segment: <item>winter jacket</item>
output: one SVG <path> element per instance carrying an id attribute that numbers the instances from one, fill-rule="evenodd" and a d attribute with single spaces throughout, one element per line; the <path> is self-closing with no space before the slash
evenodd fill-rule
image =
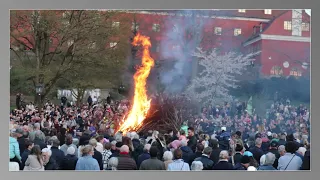
<path id="1" fill-rule="evenodd" d="M 192 149 L 188 146 L 185 146 L 180 148 L 182 151 L 182 158 L 184 161 L 186 163 L 190 164 L 191 159 L 193 155 L 193 153 Z"/>
<path id="2" fill-rule="evenodd" d="M 64 157 L 63 162 L 62 160 L 60 169 L 63 170 L 75 170 L 78 159 L 76 155 L 72 155 L 68 154 L 68 155 Z"/>
<path id="3" fill-rule="evenodd" d="M 29 155 L 25 163 L 24 169 L 22 170 L 27 171 L 44 171 L 44 168 L 42 159 L 41 158 L 41 162 L 39 162 L 37 156 L 35 155 Z"/>
<path id="4" fill-rule="evenodd" d="M 19 144 L 17 140 L 18 139 L 12 138 L 14 137 L 9 137 L 9 157 L 10 159 L 15 158 L 15 157 L 21 161 L 21 157 L 20 153 Z"/>
<path id="5" fill-rule="evenodd" d="M 137 170 L 137 167 L 136 163 L 133 158 L 129 157 L 131 156 L 127 154 L 121 154 L 120 152 L 118 159 L 118 165 L 117 170 Z"/>
<path id="6" fill-rule="evenodd" d="M 64 152 L 59 149 L 57 148 L 59 147 L 53 147 L 52 145 L 51 149 L 52 153 L 51 157 L 54 159 L 55 159 L 56 162 L 59 167 L 60 167 L 62 160 L 63 162 L 64 156 L 65 158 Z"/>
<path id="7" fill-rule="evenodd" d="M 194 161 L 201 161 L 203 165 L 203 170 L 212 170 L 214 165 L 214 163 L 211 159 L 210 160 L 208 156 L 204 155 L 202 155 L 202 156 L 195 159 Z"/>
<path id="8" fill-rule="evenodd" d="M 140 167 L 141 163 L 145 160 L 152 158 L 151 157 L 149 153 L 145 153 L 141 154 L 138 158 L 137 163 L 138 170 Z"/>

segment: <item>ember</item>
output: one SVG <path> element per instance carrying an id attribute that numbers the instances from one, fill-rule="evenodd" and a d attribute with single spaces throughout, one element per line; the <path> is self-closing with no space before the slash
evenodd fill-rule
<path id="1" fill-rule="evenodd" d="M 142 65 L 138 68 L 136 73 L 134 75 L 134 79 L 135 89 L 134 93 L 133 104 L 127 116 L 125 116 L 118 130 L 124 133 L 131 131 L 135 131 L 139 129 L 143 125 L 143 121 L 146 117 L 150 108 L 151 103 L 151 99 L 148 99 L 146 91 L 146 81 L 150 73 L 151 69 L 154 65 L 154 59 L 152 59 L 149 52 L 149 48 L 151 47 L 151 43 L 149 37 L 137 34 L 134 39 L 132 44 L 135 46 L 142 45 L 143 50 L 142 57 Z"/>

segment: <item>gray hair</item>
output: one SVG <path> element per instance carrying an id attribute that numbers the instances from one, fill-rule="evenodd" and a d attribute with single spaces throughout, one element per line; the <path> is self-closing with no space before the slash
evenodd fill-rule
<path id="1" fill-rule="evenodd" d="M 305 147 L 298 147 L 300 148 L 296 151 L 299 153 L 303 155 L 304 156 L 306 151 L 307 151 Z"/>
<path id="2" fill-rule="evenodd" d="M 186 140 L 182 140 L 181 143 L 181 147 L 189 145 L 188 144 Z"/>
<path id="3" fill-rule="evenodd" d="M 265 160 L 264 164 L 267 165 L 273 165 L 276 159 L 275 154 L 274 154 L 270 152 L 266 154 L 265 155 Z"/>
<path id="4" fill-rule="evenodd" d="M 165 161 L 172 160 L 173 158 L 173 153 L 170 151 L 165 151 L 163 155 L 164 162 Z"/>
<path id="5" fill-rule="evenodd" d="M 285 151 L 285 146 L 284 145 L 280 145 L 278 148 L 278 151 L 281 152 L 285 152 L 286 150 Z"/>
<path id="6" fill-rule="evenodd" d="M 110 169 L 116 169 L 118 165 L 118 158 L 116 157 L 111 157 L 108 162 L 108 166 L 112 168 Z"/>
<path id="7" fill-rule="evenodd" d="M 75 153 L 75 148 L 73 146 L 69 146 L 71 147 L 68 147 L 67 152 L 67 154 L 72 155 L 76 154 Z"/>
<path id="8" fill-rule="evenodd" d="M 212 148 L 210 147 L 206 147 L 205 149 L 204 147 L 203 153 L 207 155 L 210 155 L 212 152 Z"/>
<path id="9" fill-rule="evenodd" d="M 89 140 L 89 144 L 94 147 L 98 146 L 97 145 L 97 140 L 94 138 L 93 138 Z"/>
<path id="10" fill-rule="evenodd" d="M 200 161 L 193 161 L 191 166 L 191 170 L 194 171 L 201 171 L 203 168 L 203 163 Z"/>
<path id="11" fill-rule="evenodd" d="M 299 139 L 299 135 L 300 137 L 299 133 L 295 132 L 297 133 L 294 133 L 293 135 L 295 139 Z"/>
<path id="12" fill-rule="evenodd" d="M 122 135 L 120 133 L 116 133 L 114 137 L 114 139 L 118 142 L 122 142 Z"/>
<path id="13" fill-rule="evenodd" d="M 57 147 L 59 147 L 60 143 L 59 139 L 55 138 L 52 140 L 52 146 Z"/>
<path id="14" fill-rule="evenodd" d="M 40 127 L 40 123 L 35 123 L 34 125 L 34 129 L 39 129 Z"/>
<path id="15" fill-rule="evenodd" d="M 260 161 L 260 165 L 265 165 L 266 163 L 266 154 L 265 154 L 261 156 Z"/>
<path id="16" fill-rule="evenodd" d="M 219 159 L 229 159 L 229 155 L 228 151 L 224 150 L 222 151 L 221 151 L 219 155 Z"/>
<path id="17" fill-rule="evenodd" d="M 52 151 L 48 148 L 44 148 L 43 150 L 42 148 L 42 153 L 48 153 L 48 156 L 51 157 L 52 153 Z"/>
<path id="18" fill-rule="evenodd" d="M 149 152 L 150 148 L 151 148 L 151 144 L 146 144 L 145 146 L 144 144 L 144 149 L 142 150 Z"/>

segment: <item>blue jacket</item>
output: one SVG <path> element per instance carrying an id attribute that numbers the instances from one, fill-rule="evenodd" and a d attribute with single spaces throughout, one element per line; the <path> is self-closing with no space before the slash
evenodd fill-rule
<path id="1" fill-rule="evenodd" d="M 152 158 L 151 157 L 149 153 L 145 153 L 141 154 L 138 158 L 137 163 L 137 167 L 139 170 L 141 163 L 145 160 Z"/>
<path id="2" fill-rule="evenodd" d="M 9 158 L 11 159 L 16 157 L 17 158 L 20 160 L 21 160 L 20 150 L 19 148 L 19 144 L 17 140 L 18 139 L 12 138 L 14 137 L 9 137 Z"/>
<path id="3" fill-rule="evenodd" d="M 92 157 L 91 155 L 87 155 L 87 156 L 80 157 L 77 162 L 75 170 L 91 170 L 100 171 L 100 168 L 97 160 Z"/>

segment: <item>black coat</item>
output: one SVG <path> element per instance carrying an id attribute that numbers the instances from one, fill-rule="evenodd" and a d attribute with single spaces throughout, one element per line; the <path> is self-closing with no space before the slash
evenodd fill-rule
<path id="1" fill-rule="evenodd" d="M 51 156 L 56 162 L 59 167 L 60 167 L 61 163 L 63 160 L 65 156 L 63 151 L 59 149 L 57 148 L 59 147 L 51 147 L 52 154 Z"/>
<path id="2" fill-rule="evenodd" d="M 248 169 L 241 164 L 242 163 L 237 163 L 236 165 L 235 163 L 234 170 L 246 170 Z"/>
<path id="3" fill-rule="evenodd" d="M 310 170 L 310 150 L 306 151 L 303 159 L 303 163 L 301 169 L 302 170 Z"/>
<path id="4" fill-rule="evenodd" d="M 217 163 L 213 168 L 213 170 L 233 170 L 234 168 L 232 164 L 226 161 L 221 161 Z"/>
<path id="5" fill-rule="evenodd" d="M 48 163 L 44 166 L 45 168 L 45 170 L 59 170 L 59 167 L 54 158 L 50 157 L 50 159 Z"/>
<path id="6" fill-rule="evenodd" d="M 196 151 L 197 141 L 196 137 L 194 136 L 190 137 L 189 138 L 188 145 L 191 149 L 194 153 Z"/>
<path id="7" fill-rule="evenodd" d="M 221 151 L 223 151 L 219 148 L 214 148 L 213 147 L 212 152 L 210 156 L 210 158 L 216 165 L 219 161 L 219 157 Z"/>
<path id="8" fill-rule="evenodd" d="M 20 155 L 21 154 L 22 154 L 26 148 L 25 145 L 25 141 L 26 141 L 24 137 L 23 136 L 18 138 L 17 139 L 17 140 L 19 144 Z"/>
<path id="9" fill-rule="evenodd" d="M 190 161 L 191 163 L 188 165 L 191 165 L 194 160 L 197 158 L 202 156 L 202 152 L 196 152 L 191 156 Z"/>
<path id="10" fill-rule="evenodd" d="M 235 153 L 233 157 L 234 160 L 234 164 L 240 163 L 241 162 L 241 158 L 244 156 L 240 153 L 239 152 Z M 229 163 L 233 164 L 232 163 L 232 159 L 230 156 Z"/>
<path id="11" fill-rule="evenodd" d="M 262 149 L 255 146 L 253 148 L 252 146 L 249 150 L 253 155 L 254 159 L 258 162 L 259 165 L 260 163 L 260 159 L 261 157 L 264 153 Z"/>
<path id="12" fill-rule="evenodd" d="M 182 158 L 184 161 L 185 162 L 189 164 L 190 164 L 190 163 L 193 153 L 192 149 L 188 146 L 185 146 L 180 148 L 182 151 Z"/>
<path id="13" fill-rule="evenodd" d="M 203 165 L 203 170 L 212 170 L 214 166 L 214 162 L 206 156 L 202 155 L 202 156 L 195 159 L 194 161 L 201 161 Z"/>
<path id="14" fill-rule="evenodd" d="M 64 157 L 63 162 L 62 160 L 60 169 L 63 170 L 75 170 L 75 169 L 78 159 L 75 155 L 72 155 L 68 154 L 68 155 Z"/>
<path id="15" fill-rule="evenodd" d="M 34 145 L 39 145 L 41 150 L 48 147 L 47 146 L 42 140 L 41 140 L 37 138 L 35 138 L 34 143 Z"/>
<path id="16" fill-rule="evenodd" d="M 25 163 L 30 153 L 30 150 L 26 149 L 25 149 L 21 156 L 21 163 L 22 161 L 21 165 L 20 170 L 23 170 L 25 165 Z"/>
<path id="17" fill-rule="evenodd" d="M 94 155 L 92 157 L 97 160 L 101 171 L 102 169 L 103 171 L 103 167 L 102 154 L 100 152 L 95 149 L 94 150 Z"/>

